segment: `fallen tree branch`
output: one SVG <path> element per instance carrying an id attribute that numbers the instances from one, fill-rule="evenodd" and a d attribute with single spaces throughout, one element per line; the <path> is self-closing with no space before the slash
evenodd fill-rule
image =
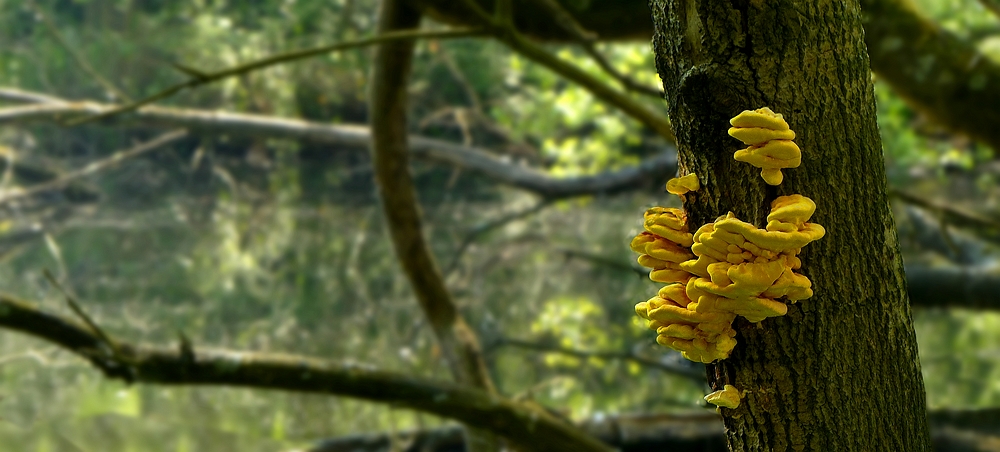
<path id="1" fill-rule="evenodd" d="M 530 191 L 546 199 L 559 199 L 588 195 L 610 195 L 630 191 L 660 183 L 676 173 L 676 153 L 667 151 L 646 159 L 636 166 L 591 175 L 565 178 L 557 178 L 532 168 L 521 166 L 501 159 L 481 148 L 468 147 L 432 138 L 409 135 L 409 152 L 413 159 L 455 166 L 475 172 L 503 184 Z M 147 106 L 122 119 L 134 124 L 161 126 L 217 134 L 293 139 L 363 149 L 371 144 L 371 133 L 367 127 L 356 125 L 332 125 L 301 120 L 277 118 L 269 116 Z M 0 125 L 24 123 L 30 121 L 57 121 L 61 118 L 85 113 L 96 114 L 114 106 L 90 102 L 59 101 L 0 108 Z M 0 88 L 0 99 L 21 102 L 54 98 L 18 90 Z"/>
<path id="2" fill-rule="evenodd" d="M 982 310 L 1000 310 L 1000 269 L 969 266 L 930 267 L 917 265 L 906 265 L 905 270 L 911 306 L 933 308 L 960 308 Z"/>
<path id="3" fill-rule="evenodd" d="M 68 121 L 68 125 L 76 125 L 108 118 L 112 116 L 136 110 L 141 107 L 167 98 L 181 91 L 269 67 L 333 52 L 388 42 L 410 41 L 414 39 L 438 39 L 461 38 L 481 35 L 483 31 L 468 29 L 430 31 L 422 30 L 399 30 L 363 39 L 318 47 L 286 52 L 218 71 L 210 72 L 202 72 L 178 65 L 174 67 L 193 77 L 186 81 L 173 85 L 145 98 L 109 109 L 96 114 Z"/>
<path id="4" fill-rule="evenodd" d="M 728 452 L 722 419 L 719 415 L 706 411 L 686 413 L 666 414 L 638 414 L 595 417 L 580 424 L 582 429 L 622 452 L 677 451 Z M 439 428 L 392 433 L 357 434 L 319 441 L 305 452 L 464 452 L 460 429 L 452 425 Z M 936 410 L 929 413 L 934 449 L 941 452 L 980 452 L 994 449 L 983 447 L 984 442 L 995 442 L 1000 431 L 1000 408 L 966 410 Z"/>
<path id="5" fill-rule="evenodd" d="M 722 452 L 728 450 L 720 415 L 705 410 L 671 414 L 655 414 L 604 416 L 591 419 L 579 424 L 581 429 L 623 452 L 644 452 L 653 450 L 672 451 L 691 451 Z M 441 428 L 403 432 L 395 434 L 376 433 L 372 434 L 359 434 L 319 441 L 305 452 L 453 452 L 464 451 L 459 429 L 451 425 Z"/>
<path id="6" fill-rule="evenodd" d="M 134 382 L 174 385 L 219 385 L 337 395 L 384 403 L 439 415 L 503 435 L 519 443 L 535 445 L 543 450 L 560 451 L 610 451 L 608 447 L 538 407 L 512 401 L 466 386 L 377 370 L 355 364 L 329 362 L 303 356 L 178 347 L 158 347 L 117 341 L 118 355 L 111 353 L 92 329 L 74 319 L 41 311 L 30 304 L 0 294 L 0 327 L 25 333 L 55 344 L 89 361 L 109 378 L 127 380 L 130 376 Z"/>
<path id="7" fill-rule="evenodd" d="M 71 183 L 83 177 L 89 176 L 118 164 L 125 160 L 141 155 L 184 137 L 188 134 L 185 130 L 176 130 L 161 135 L 149 141 L 139 144 L 128 149 L 117 152 L 106 158 L 91 163 L 83 167 L 60 176 L 52 180 L 22 189 L 18 188 L 5 190 L 0 193 L 0 206 L 12 201 L 46 192 L 62 189 Z"/>
<path id="8" fill-rule="evenodd" d="M 977 231 L 982 236 L 997 236 L 1000 231 L 1000 221 L 954 204 L 929 198 L 922 197 L 902 189 L 891 189 L 889 193 L 890 197 L 937 213 L 947 223 Z"/>
<path id="9" fill-rule="evenodd" d="M 928 211 L 913 205 L 907 205 L 905 209 L 906 215 L 899 219 L 897 223 L 900 238 L 909 240 L 922 251 L 931 251 L 946 257 L 955 264 L 962 266 L 969 266 L 988 265 L 1000 257 L 1000 249 L 996 246 L 996 242 L 988 242 L 989 239 L 981 239 L 963 230 L 951 231 L 948 224 Z"/>

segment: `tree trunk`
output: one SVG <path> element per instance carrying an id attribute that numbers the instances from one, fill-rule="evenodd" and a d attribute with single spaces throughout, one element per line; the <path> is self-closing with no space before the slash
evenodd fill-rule
<path id="1" fill-rule="evenodd" d="M 809 450 L 859 450 L 918 451 L 930 449 L 924 392 L 895 227 L 888 206 L 884 165 L 875 114 L 875 105 L 858 1 L 652 0 L 656 61 L 678 141 L 680 173 L 698 173 L 703 188 L 685 197 L 691 230 L 731 211 L 743 220 L 763 226 L 772 200 L 779 196 L 798 193 L 814 199 L 818 206 L 812 221 L 825 226 L 827 235 L 802 249 L 802 272 L 812 280 L 814 297 L 789 306 L 788 314 L 753 325 L 739 317 L 735 323 L 738 345 L 728 359 L 708 365 L 710 385 L 717 389 L 728 383 L 748 392 L 737 409 L 722 409 L 732 451 Z M 733 160 L 733 152 L 745 146 L 727 134 L 728 120 L 742 111 L 767 106 L 785 116 L 802 151 L 802 166 L 784 171 L 785 181 L 775 188 L 764 184 L 755 167 Z"/>

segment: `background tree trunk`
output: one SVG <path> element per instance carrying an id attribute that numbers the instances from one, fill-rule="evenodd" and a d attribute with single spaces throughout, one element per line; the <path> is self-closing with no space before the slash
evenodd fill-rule
<path id="1" fill-rule="evenodd" d="M 857 1 L 770 1 L 652 0 L 657 67 L 667 94 L 668 110 L 676 130 L 681 173 L 698 172 L 704 187 L 688 197 L 685 203 L 692 230 L 731 210 L 741 219 L 762 226 L 773 198 L 798 192 L 815 200 L 818 206 L 812 221 L 826 226 L 827 236 L 803 248 L 803 273 L 811 279 L 816 296 L 791 306 L 788 315 L 753 325 L 740 318 L 735 324 L 739 344 L 729 359 L 708 366 L 710 383 L 717 389 L 728 383 L 748 392 L 739 408 L 723 410 L 731 450 L 871 450 L 916 451 L 930 449 L 924 393 L 895 227 L 888 206 L 884 165 L 876 122 L 874 97 L 861 21 L 861 11 Z M 727 135 L 728 120 L 741 111 L 765 106 L 785 115 L 803 152 L 802 167 L 785 171 L 785 181 L 778 187 L 765 186 L 757 169 L 732 159 L 741 143 Z"/>

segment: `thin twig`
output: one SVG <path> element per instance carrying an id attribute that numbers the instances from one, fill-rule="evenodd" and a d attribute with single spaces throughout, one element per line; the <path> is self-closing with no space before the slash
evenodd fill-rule
<path id="1" fill-rule="evenodd" d="M 89 164 L 77 170 L 68 173 L 53 180 L 24 189 L 12 189 L 0 194 L 0 205 L 19 199 L 41 193 L 60 189 L 77 179 L 91 175 L 120 163 L 125 160 L 135 157 L 187 136 L 187 131 L 182 129 L 165 133 L 151 140 L 132 147 L 126 150 L 120 151 L 104 159 Z"/>
<path id="2" fill-rule="evenodd" d="M 30 2 L 30 6 L 34 9 L 37 17 L 41 20 L 60 46 L 69 54 L 77 65 L 110 93 L 115 96 L 119 101 L 130 102 L 133 100 L 121 90 L 95 70 L 90 64 L 65 38 L 58 29 L 56 25 L 47 14 L 43 13 L 40 7 L 33 2 Z"/>
<path id="3" fill-rule="evenodd" d="M 535 213 L 550 205 L 552 201 L 547 199 L 543 199 L 532 206 L 528 208 L 506 214 L 495 219 L 478 224 L 465 234 L 462 241 L 454 252 L 451 260 L 444 273 L 445 278 L 456 270 L 459 263 L 462 257 L 468 248 L 479 237 L 486 233 L 503 226 L 512 221 L 520 219 Z"/>
<path id="4" fill-rule="evenodd" d="M 627 90 L 654 97 L 663 100 L 664 94 L 661 90 L 641 84 L 617 70 L 595 47 L 596 35 L 588 31 L 558 2 L 554 0 L 537 0 L 538 4 L 549 10 L 556 24 L 563 28 L 584 50 L 606 73 L 616 80 Z"/>
<path id="5" fill-rule="evenodd" d="M 124 364 L 126 362 L 122 356 L 116 342 L 89 316 L 63 286 L 57 280 L 48 269 L 44 269 L 43 273 L 47 280 L 58 290 L 64 295 L 67 304 L 71 309 L 93 332 L 108 349 L 118 362 Z"/>
<path id="6" fill-rule="evenodd" d="M 616 259 L 585 251 L 566 248 L 557 248 L 556 250 L 561 253 L 567 258 L 576 258 L 607 267 L 623 270 L 631 271 L 641 276 L 648 276 L 648 270 L 638 266 L 625 263 Z"/>
<path id="7" fill-rule="evenodd" d="M 108 118 L 120 114 L 132 111 L 144 106 L 171 96 L 183 90 L 214 82 L 230 77 L 281 64 L 338 51 L 395 41 L 419 39 L 449 39 L 470 37 L 481 35 L 484 31 L 473 29 L 459 29 L 455 30 L 430 31 L 422 30 L 406 30 L 389 32 L 368 38 L 312 48 L 286 52 L 214 72 L 202 72 L 185 67 L 184 72 L 194 77 L 184 82 L 173 85 L 143 99 L 115 107 L 97 114 L 69 121 L 67 125 L 77 125 Z"/>
<path id="8" fill-rule="evenodd" d="M 699 384 L 706 384 L 704 366 L 700 365 L 694 365 L 690 366 L 673 364 L 664 361 L 648 358 L 630 352 L 608 351 L 592 351 L 576 349 L 512 338 L 500 338 L 494 346 L 508 346 L 522 349 L 548 353 L 554 353 L 586 359 L 591 358 L 631 361 L 644 366 L 658 369 L 666 372 L 685 377 Z"/>
<path id="9" fill-rule="evenodd" d="M 552 71 L 590 91 L 596 97 L 618 108 L 623 112 L 649 127 L 671 142 L 676 142 L 670 122 L 664 115 L 656 113 L 619 90 L 611 87 L 595 77 L 543 49 L 518 32 L 512 25 L 492 16 L 485 11 L 473 0 L 462 0 L 463 3 L 479 17 L 481 23 L 489 29 L 497 39 L 503 42 L 514 51 L 546 67 Z"/>

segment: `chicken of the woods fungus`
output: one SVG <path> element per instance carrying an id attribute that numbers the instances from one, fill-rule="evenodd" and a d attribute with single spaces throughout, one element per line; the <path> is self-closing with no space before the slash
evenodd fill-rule
<path id="1" fill-rule="evenodd" d="M 787 313 L 788 303 L 806 299 L 813 295 L 810 279 L 796 271 L 803 265 L 798 256 L 803 246 L 824 236 L 825 230 L 821 225 L 808 222 L 816 209 L 816 203 L 804 195 L 795 194 L 779 197 L 771 202 L 771 210 L 763 229 L 740 220 L 731 212 L 690 232 L 684 209 L 657 207 L 649 208 L 644 215 L 644 230 L 632 240 L 630 248 L 639 254 L 638 263 L 650 269 L 649 279 L 665 284 L 654 297 L 635 306 L 637 314 L 648 321 L 649 328 L 657 332 L 657 343 L 680 351 L 686 359 L 706 363 L 727 358 L 735 347 L 737 334 L 732 325 L 737 316 L 755 323 Z M 793 141 L 795 134 L 782 116 L 765 107 L 752 111 L 744 111 L 732 119 L 729 134 L 747 144 L 748 148 L 736 152 L 734 158 L 762 169 L 761 174 L 767 184 L 778 185 L 784 179 L 780 170 L 799 166 L 801 159 L 800 149 Z M 698 176 L 692 173 L 669 181 L 666 189 L 671 193 L 680 195 L 700 189 Z M 705 399 L 717 405 L 735 408 L 739 403 L 739 391 L 727 384 L 726 389 L 711 394 Z"/>

